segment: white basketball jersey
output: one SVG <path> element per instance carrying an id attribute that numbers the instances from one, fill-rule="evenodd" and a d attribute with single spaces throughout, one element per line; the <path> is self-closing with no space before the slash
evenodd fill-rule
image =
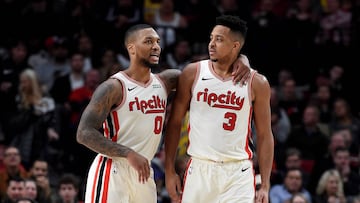
<path id="1" fill-rule="evenodd" d="M 103 123 L 104 135 L 105 136 L 113 141 L 130 148 L 144 156 L 150 161 L 154 157 L 161 139 L 166 108 L 167 100 L 167 92 L 165 86 L 159 78 L 152 73 L 148 83 L 144 85 L 137 82 L 129 77 L 123 72 L 119 72 L 111 77 L 117 79 L 123 84 L 123 98 L 120 105 L 111 111 L 105 122 Z"/>
<path id="2" fill-rule="evenodd" d="M 219 77 L 214 71 L 210 60 L 203 60 L 198 63 L 197 75 L 193 85 L 192 98 L 190 103 L 189 122 L 189 139 L 188 154 L 196 158 L 215 161 L 231 161 L 247 159 L 251 159 L 253 154 L 250 147 L 252 110 L 251 95 L 251 84 L 255 71 L 253 71 L 249 82 L 241 87 L 239 84 L 234 85 L 231 78 L 224 80 Z"/>

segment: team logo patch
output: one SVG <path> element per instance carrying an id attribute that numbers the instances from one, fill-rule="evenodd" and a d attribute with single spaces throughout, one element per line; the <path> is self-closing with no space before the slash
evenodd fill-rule
<path id="1" fill-rule="evenodd" d="M 155 89 L 163 87 L 159 84 L 153 84 L 152 87 Z"/>

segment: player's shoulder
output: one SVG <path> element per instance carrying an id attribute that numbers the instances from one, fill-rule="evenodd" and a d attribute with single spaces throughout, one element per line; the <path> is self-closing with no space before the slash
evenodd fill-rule
<path id="1" fill-rule="evenodd" d="M 254 74 L 252 82 L 253 83 L 253 87 L 257 88 L 261 88 L 268 87 L 270 86 L 269 82 L 266 76 L 256 71 Z"/>
<path id="2" fill-rule="evenodd" d="M 192 74 L 197 72 L 200 62 L 201 61 L 198 61 L 190 63 L 189 64 L 185 66 L 182 72 L 182 74 Z"/>
<path id="3" fill-rule="evenodd" d="M 101 94 L 121 94 L 123 90 L 122 89 L 123 85 L 123 81 L 121 79 L 117 78 L 109 77 L 111 78 L 109 78 L 103 82 L 97 87 L 96 92 L 100 93 Z"/>
<path id="4" fill-rule="evenodd" d="M 268 79 L 267 78 L 264 74 L 260 73 L 257 71 L 254 73 L 254 78 L 253 80 L 260 83 L 269 83 Z"/>

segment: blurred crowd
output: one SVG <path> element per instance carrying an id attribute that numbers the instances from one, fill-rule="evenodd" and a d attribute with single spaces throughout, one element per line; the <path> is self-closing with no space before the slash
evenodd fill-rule
<path id="1" fill-rule="evenodd" d="M 115 72 L 126 69 L 130 63 L 123 42 L 124 34 L 129 26 L 140 23 L 150 23 L 157 31 L 161 38 L 162 53 L 160 66 L 153 73 L 170 68 L 182 69 L 190 62 L 207 58 L 207 46 L 210 30 L 217 16 L 224 14 L 238 15 L 248 22 L 249 31 L 242 53 L 248 56 L 252 68 L 267 76 L 272 88 L 271 104 L 273 133 L 275 137 L 275 156 L 271 181 L 270 203 L 296 202 L 319 203 L 360 203 L 360 156 L 359 152 L 360 132 L 360 99 L 356 92 L 356 68 L 360 67 L 359 57 L 360 49 L 360 0 L 133 0 L 0 0 L 0 198 L 2 202 L 14 202 L 22 198 L 40 203 L 75 202 L 83 201 L 84 184 L 89 166 L 95 154 L 75 141 L 76 131 L 80 116 L 97 86 Z M 161 145 L 158 154 L 152 163 L 158 188 L 159 203 L 170 202 L 165 189 L 163 165 L 164 155 Z M 186 133 L 183 134 L 183 146 L 179 148 L 178 171 L 181 175 L 186 165 Z"/>

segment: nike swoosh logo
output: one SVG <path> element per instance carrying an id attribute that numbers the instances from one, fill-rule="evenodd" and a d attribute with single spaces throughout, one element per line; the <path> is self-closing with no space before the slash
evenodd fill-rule
<path id="1" fill-rule="evenodd" d="M 203 76 L 202 80 L 210 80 L 215 78 L 204 78 Z"/>
<path id="2" fill-rule="evenodd" d="M 243 168 L 242 167 L 241 172 L 243 172 L 249 169 L 251 167 L 246 167 L 248 168 Z"/>
<path id="3" fill-rule="evenodd" d="M 136 87 L 128 88 L 128 91 L 130 91 L 134 90 L 137 86 L 134 86 Z"/>

